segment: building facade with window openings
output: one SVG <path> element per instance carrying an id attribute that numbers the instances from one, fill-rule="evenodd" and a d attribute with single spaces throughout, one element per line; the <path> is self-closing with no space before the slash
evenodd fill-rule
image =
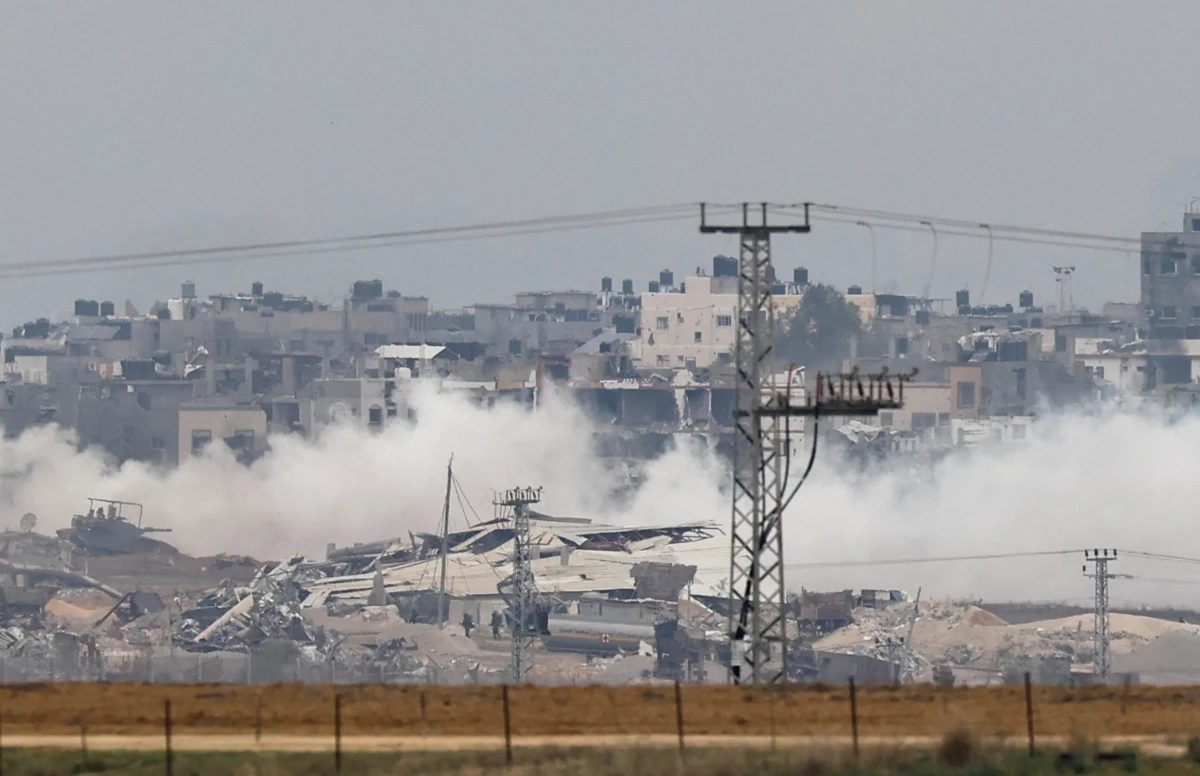
<path id="1" fill-rule="evenodd" d="M 737 276 L 714 277 L 697 269 L 697 274 L 687 278 L 679 288 L 643 293 L 640 330 L 631 345 L 631 356 L 639 368 L 704 368 L 731 363 L 736 337 L 734 322 L 737 303 Z M 800 304 L 801 296 L 800 289 L 789 283 L 783 292 L 775 295 L 776 316 L 786 316 Z"/>
<path id="2" fill-rule="evenodd" d="M 641 295 L 641 325 L 631 345 L 631 358 L 639 368 L 704 369 L 732 363 L 736 335 L 735 322 L 738 279 L 736 275 L 710 275 L 699 269 L 679 287 L 648 292 Z M 777 282 L 773 291 L 775 314 L 781 320 L 792 314 L 801 303 L 805 286 L 792 282 Z M 869 326 L 876 313 L 876 302 L 873 294 L 847 294 L 845 299 L 858 307 L 865 326 Z"/>
<path id="3" fill-rule="evenodd" d="M 1200 212 L 1192 211 L 1184 214 L 1183 230 L 1179 232 L 1146 232 L 1141 235 L 1141 312 L 1139 326 L 1142 338 L 1148 340 L 1167 340 L 1200 339 Z"/>

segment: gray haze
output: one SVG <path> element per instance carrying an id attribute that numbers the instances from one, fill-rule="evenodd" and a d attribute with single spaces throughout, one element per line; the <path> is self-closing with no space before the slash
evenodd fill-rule
<path id="1" fill-rule="evenodd" d="M 13 2 L 0 6 L 0 262 L 441 225 L 703 199 L 807 200 L 1127 235 L 1176 221 L 1187 200 L 1200 193 L 1200 158 L 1194 150 L 1200 111 L 1191 76 L 1200 70 L 1200 5 L 1192 2 L 704 2 L 311 2 Z M 146 302 L 169 295 L 190 275 L 204 294 L 261 280 L 272 286 L 329 297 L 355 277 L 381 277 L 392 288 L 429 295 L 437 307 L 500 299 L 528 287 L 596 287 L 599 274 L 639 278 L 668 266 L 684 272 L 733 246 L 680 223 L 242 264 L 8 281 L 0 292 L 6 326 L 38 314 L 64 315 L 75 296 Z M 1010 298 L 1029 285 L 1044 298 L 1054 295 L 1051 263 L 1077 263 L 1076 298 L 1084 303 L 1136 298 L 1136 266 L 1128 256 L 1006 245 L 997 246 L 992 296 Z M 843 286 L 867 280 L 868 241 L 861 229 L 831 225 L 779 244 L 780 265 L 807 264 L 816 278 Z M 928 236 L 880 232 L 881 281 L 917 293 L 930 252 Z M 944 240 L 935 293 L 981 282 L 984 242 Z"/>

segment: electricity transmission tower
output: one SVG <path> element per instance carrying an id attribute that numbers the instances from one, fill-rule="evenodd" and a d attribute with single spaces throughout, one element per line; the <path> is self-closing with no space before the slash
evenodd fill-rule
<path id="1" fill-rule="evenodd" d="M 499 584 L 499 591 L 508 603 L 511 616 L 511 633 L 512 637 L 510 679 L 515 684 L 526 683 L 532 665 L 532 646 L 541 631 L 537 614 L 537 594 L 532 564 L 532 539 L 529 521 L 529 505 L 540 502 L 541 488 L 516 488 L 499 493 L 493 502 L 497 507 L 511 510 L 514 533 L 513 574 Z"/>
<path id="2" fill-rule="evenodd" d="M 791 418 L 824 414 L 873 414 L 883 407 L 899 406 L 899 398 L 880 404 L 885 377 L 872 378 L 869 391 L 855 375 L 843 376 L 839 382 L 817 375 L 817 400 L 793 405 L 790 375 L 783 386 L 776 386 L 773 359 L 776 323 L 772 294 L 775 276 L 771 258 L 771 235 L 783 233 L 808 233 L 811 229 L 806 204 L 803 224 L 768 224 L 768 204 L 742 204 L 740 223 L 718 225 L 708 222 L 705 203 L 700 206 L 700 232 L 704 234 L 737 234 L 740 240 L 735 358 L 735 426 L 729 595 L 730 681 L 736 684 L 787 681 L 786 593 L 784 579 L 782 516 L 800 484 L 789 491 Z M 887 383 L 887 395 L 893 395 L 891 384 Z M 831 402 L 822 403 L 826 391 Z"/>
<path id="3" fill-rule="evenodd" d="M 1119 578 L 1128 578 L 1129 575 L 1113 574 L 1108 572 L 1108 562 L 1117 560 L 1117 550 L 1085 550 L 1085 564 L 1083 568 L 1084 576 L 1095 580 L 1094 614 L 1094 676 L 1099 679 L 1107 678 L 1111 664 L 1109 618 L 1109 580 Z M 1094 564 L 1094 571 L 1089 573 L 1088 563 Z"/>

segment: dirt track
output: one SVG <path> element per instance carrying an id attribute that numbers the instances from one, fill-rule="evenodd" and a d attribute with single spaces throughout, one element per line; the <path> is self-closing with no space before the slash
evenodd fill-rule
<path id="1" fill-rule="evenodd" d="M 163 728 L 164 701 L 170 699 L 177 735 L 246 735 L 254 732 L 258 718 L 264 735 L 333 737 L 334 695 L 341 696 L 343 734 L 347 737 L 502 736 L 504 719 L 500 686 L 442 687 L 403 685 L 339 686 L 276 685 L 264 687 L 225 685 L 181 686 L 77 683 L 0 686 L 0 709 L 5 737 L 28 734 L 78 736 L 81 717 L 92 735 L 158 736 Z M 674 693 L 670 686 L 627 686 L 623 687 L 513 687 L 509 692 L 513 736 L 674 736 L 676 732 Z M 848 688 L 792 687 L 768 690 L 720 686 L 682 688 L 684 728 L 688 736 L 704 735 L 842 737 L 851 735 Z M 1022 687 L 953 689 L 920 686 L 896 689 L 884 687 L 861 689 L 858 694 L 859 732 L 865 738 L 883 736 L 893 740 L 916 736 L 937 736 L 963 726 L 982 736 L 1022 738 L 1026 728 L 1024 692 Z M 1200 688 L 1035 688 L 1035 726 L 1040 736 L 1177 736 L 1195 733 L 1200 705 Z"/>
<path id="2" fill-rule="evenodd" d="M 173 736 L 172 747 L 175 751 L 206 752 L 332 752 L 335 747 L 333 738 L 306 736 L 264 736 L 258 741 L 251 735 L 216 734 Z M 342 750 L 348 752 L 390 752 L 493 751 L 505 749 L 503 736 L 441 736 L 437 737 L 353 736 L 342 738 Z M 513 748 L 590 749 L 674 749 L 680 744 L 676 735 L 631 736 L 579 736 L 525 736 L 512 739 Z M 849 737 L 784 736 L 773 739 L 769 736 L 728 735 L 724 736 L 692 736 L 685 739 L 686 748 L 759 748 L 841 750 L 850 749 L 852 741 Z M 165 749 L 164 735 L 88 735 L 87 744 L 89 751 L 161 751 Z M 82 746 L 79 735 L 28 735 L 4 736 L 4 748 L 38 748 L 76 750 Z M 1163 737 L 1122 737 L 1106 739 L 1105 744 L 1135 747 L 1146 753 L 1164 756 L 1177 756 L 1183 753 L 1184 746 L 1168 744 Z M 934 748 L 942 741 L 935 736 L 871 737 L 860 740 L 861 748 Z M 1069 738 L 1060 736 L 1040 739 L 1041 746 L 1066 746 Z M 1007 739 L 993 742 L 998 745 L 1024 747 L 1026 740 Z"/>

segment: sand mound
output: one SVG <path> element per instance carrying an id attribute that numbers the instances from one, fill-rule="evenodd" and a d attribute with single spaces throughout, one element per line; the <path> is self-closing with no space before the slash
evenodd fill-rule
<path id="1" fill-rule="evenodd" d="M 999 617 L 987 611 L 974 607 L 970 607 L 963 619 L 970 625 L 974 626 L 991 627 L 1008 625 L 1008 623 Z"/>
<path id="2" fill-rule="evenodd" d="M 66 619 L 79 620 L 99 619 L 108 609 L 89 609 L 58 599 L 53 599 L 45 604 L 44 611 L 48 614 Z"/>

